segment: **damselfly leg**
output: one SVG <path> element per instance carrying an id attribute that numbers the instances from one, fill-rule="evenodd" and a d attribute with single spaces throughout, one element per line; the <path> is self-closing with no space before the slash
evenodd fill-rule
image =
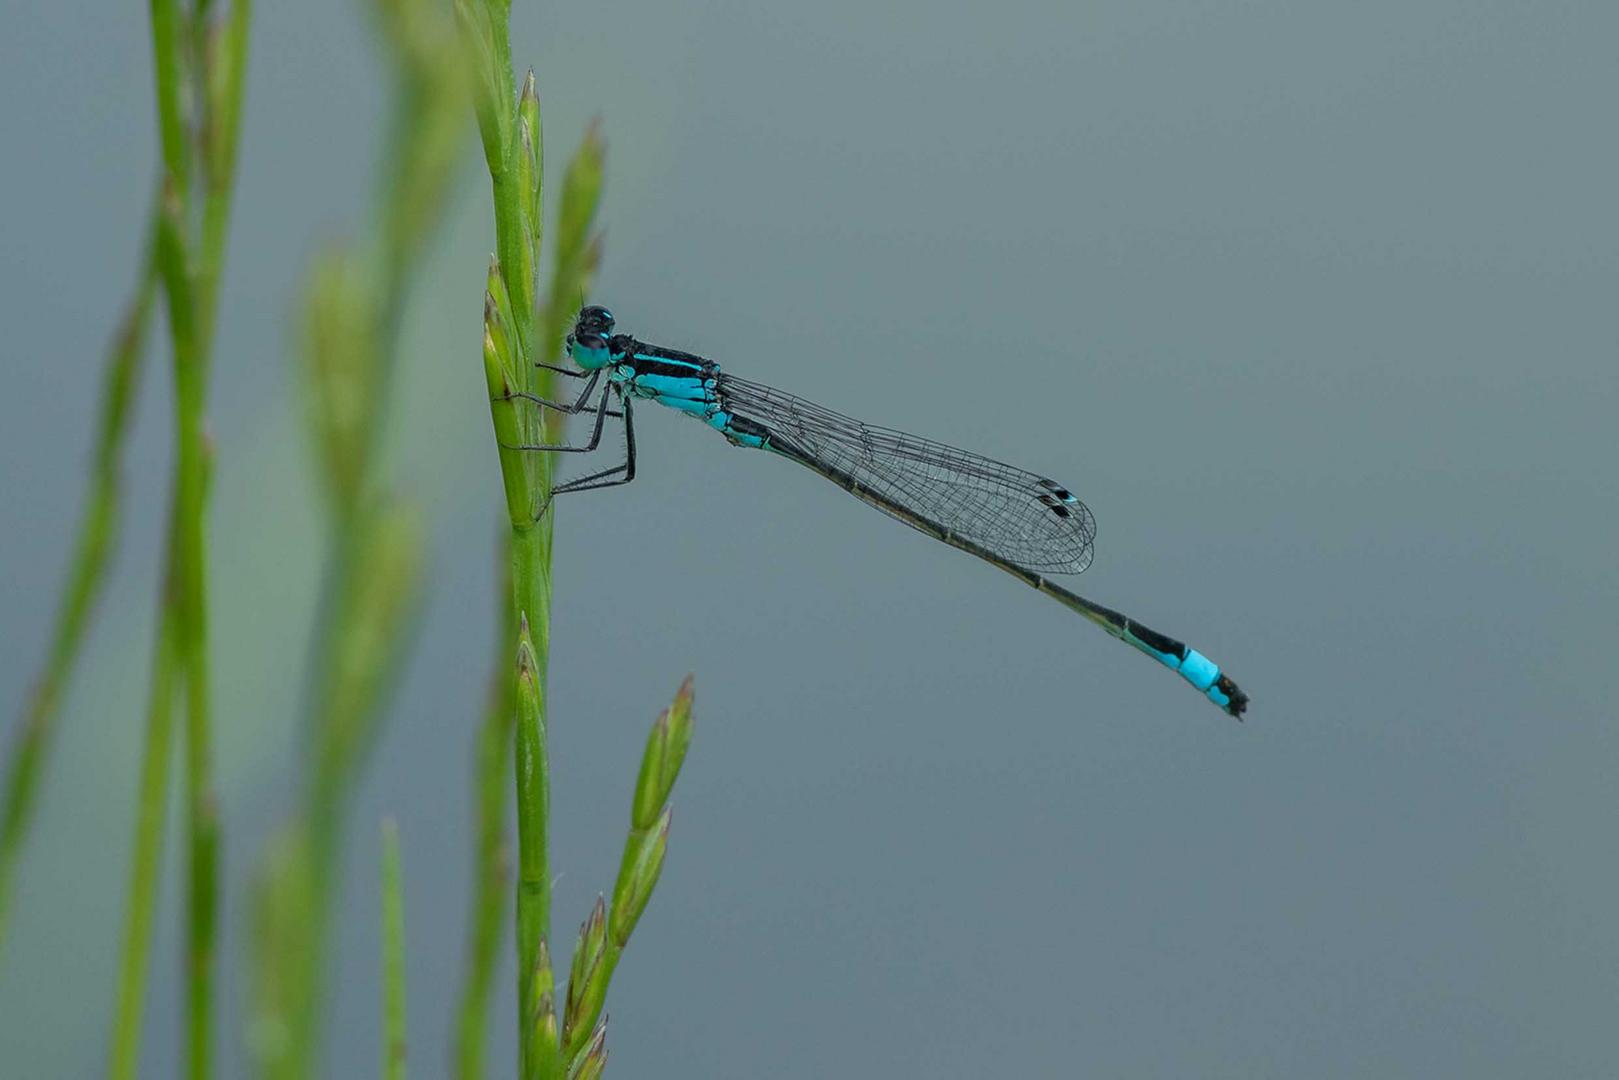
<path id="1" fill-rule="evenodd" d="M 495 400 L 507 401 L 521 399 L 566 415 L 574 415 L 586 410 L 588 400 L 596 389 L 601 374 L 600 370 L 588 374 L 571 371 L 567 369 L 542 364 L 537 366 L 578 378 L 586 378 L 586 384 L 576 399 L 570 404 L 566 404 L 521 391 L 511 391 Z"/>
<path id="2" fill-rule="evenodd" d="M 503 448 L 522 451 L 536 451 L 586 453 L 593 452 L 599 446 L 605 420 L 609 415 L 622 418 L 625 414 L 608 408 L 607 404 L 614 388 L 610 385 L 603 388 L 593 409 L 588 409 L 580 402 L 571 408 L 550 403 L 534 395 L 514 391 L 503 400 L 520 399 L 567 414 L 589 411 L 594 412 L 595 420 L 589 441 L 585 445 L 553 444 L 522 444 L 516 445 L 500 444 Z"/>
<path id="3" fill-rule="evenodd" d="M 537 361 L 532 365 L 537 368 L 554 372 L 573 378 L 580 379 L 589 378 L 592 373 Z"/>
<path id="4" fill-rule="evenodd" d="M 635 478 L 636 456 L 632 401 L 615 383 L 608 388 L 620 398 L 623 413 L 611 412 L 616 416 L 622 416 L 624 423 L 625 444 L 626 456 L 624 462 L 614 467 L 575 478 L 553 487 L 550 496 L 535 515 L 534 520 L 538 521 L 549 507 L 550 501 L 559 495 L 619 486 L 630 483 Z M 597 429 L 599 434 L 601 420 L 598 419 Z"/>

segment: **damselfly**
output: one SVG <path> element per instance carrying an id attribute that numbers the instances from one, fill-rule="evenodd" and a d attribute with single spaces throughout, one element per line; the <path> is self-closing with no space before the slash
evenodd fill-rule
<path id="1" fill-rule="evenodd" d="M 875 508 L 936 539 L 974 555 L 1062 603 L 1115 637 L 1172 669 L 1232 716 L 1241 718 L 1249 698 L 1211 660 L 1181 642 L 1053 583 L 1045 574 L 1079 574 L 1091 564 L 1096 525 L 1090 510 L 1064 486 L 1042 476 L 926 439 L 857 421 L 776 389 L 729 375 L 705 358 L 614 333 L 614 318 L 604 306 L 583 307 L 566 341 L 567 354 L 582 370 L 540 365 L 585 383 L 574 402 L 556 402 L 525 394 L 514 395 L 567 414 L 594 414 L 593 434 L 585 445 L 533 445 L 517 449 L 559 452 L 591 452 L 599 446 L 606 418 L 623 420 L 626 456 L 622 463 L 554 486 L 553 496 L 629 483 L 635 477 L 634 400 L 648 399 L 696 417 L 722 433 L 734 445 L 768 450 L 814 471 Z"/>

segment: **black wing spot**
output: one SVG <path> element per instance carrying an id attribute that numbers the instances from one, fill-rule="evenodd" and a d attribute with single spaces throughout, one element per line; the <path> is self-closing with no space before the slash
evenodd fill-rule
<path id="1" fill-rule="evenodd" d="M 1070 491 L 1050 479 L 1038 478 L 1038 484 L 1060 499 L 1065 502 L 1074 502 L 1075 498 Z"/>
<path id="2" fill-rule="evenodd" d="M 1043 494 L 1038 496 L 1038 500 L 1060 518 L 1066 519 L 1072 517 L 1072 512 L 1067 504 L 1052 496 Z"/>

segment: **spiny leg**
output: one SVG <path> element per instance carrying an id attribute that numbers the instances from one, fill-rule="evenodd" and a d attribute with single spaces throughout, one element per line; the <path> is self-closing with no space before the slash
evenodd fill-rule
<path id="1" fill-rule="evenodd" d="M 501 444 L 503 448 L 522 451 L 543 452 L 567 452 L 590 453 L 597 449 L 600 443 L 605 420 L 608 415 L 622 416 L 628 424 L 627 409 L 625 414 L 619 414 L 607 408 L 607 404 L 613 384 L 609 384 L 601 391 L 599 400 L 594 408 L 595 420 L 589 442 L 582 446 L 562 444 L 528 444 L 513 446 Z"/>
<path id="2" fill-rule="evenodd" d="M 587 380 L 578 397 L 571 405 L 553 401 L 536 395 L 520 391 L 511 391 L 493 400 L 506 400 L 523 399 L 564 414 L 571 415 L 584 411 L 587 407 L 586 403 L 595 390 L 601 374 L 600 369 L 588 374 L 572 372 L 567 369 L 542 364 L 538 366 Z"/>
<path id="3" fill-rule="evenodd" d="M 622 393 L 615 383 L 610 387 L 616 392 L 623 406 L 626 458 L 620 465 L 572 479 L 552 489 L 550 496 L 534 517 L 537 522 L 543 516 L 551 502 L 557 495 L 624 485 L 634 480 L 636 469 L 636 452 L 633 421 L 632 399 Z"/>
<path id="4" fill-rule="evenodd" d="M 523 392 L 513 392 L 503 397 L 494 400 L 523 400 L 554 411 L 563 415 L 574 415 L 580 412 L 596 412 L 596 406 L 586 406 L 578 409 Z M 623 413 L 614 409 L 607 409 L 606 416 L 613 418 L 621 418 Z"/>
<path id="5" fill-rule="evenodd" d="M 586 372 L 556 365 L 547 364 L 537 361 L 533 365 L 538 368 L 558 373 L 573 378 L 580 379 L 589 378 L 599 372 Z"/>
<path id="6" fill-rule="evenodd" d="M 553 488 L 552 495 L 619 485 L 631 482 L 635 478 L 636 453 L 631 400 L 618 391 L 623 406 L 626 458 L 624 462 L 617 466 L 575 478 Z M 624 473 L 623 478 L 602 482 L 603 478 L 613 476 L 621 472 Z"/>

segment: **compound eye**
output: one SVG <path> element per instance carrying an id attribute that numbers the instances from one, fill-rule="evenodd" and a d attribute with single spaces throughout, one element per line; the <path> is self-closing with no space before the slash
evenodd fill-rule
<path id="1" fill-rule="evenodd" d="M 615 323 L 613 315 L 607 308 L 597 305 L 585 306 L 580 312 L 576 323 L 581 326 L 587 326 L 600 331 L 603 335 L 610 333 Z"/>

